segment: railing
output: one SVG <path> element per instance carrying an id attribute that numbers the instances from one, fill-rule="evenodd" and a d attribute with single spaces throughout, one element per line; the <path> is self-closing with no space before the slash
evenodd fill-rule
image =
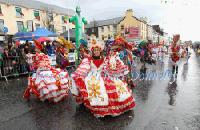
<path id="1" fill-rule="evenodd" d="M 27 63 L 25 60 L 25 58 L 21 56 L 7 56 L 9 57 L 5 57 L 3 60 L 2 66 L 0 66 L 0 78 L 4 78 L 7 82 L 8 81 L 8 77 L 18 77 L 18 76 L 27 74 L 30 75 L 35 72 L 35 71 L 32 65 Z M 66 69 L 69 73 L 70 75 L 74 70 L 75 72 L 75 63 L 69 63 L 68 65 L 61 69 Z M 64 57 L 62 55 L 58 55 L 57 53 L 56 57 L 57 58 L 52 60 L 56 60 L 56 64 L 59 66 L 62 66 L 63 64 Z M 28 58 L 32 58 L 33 61 L 35 57 L 35 55 L 31 55 L 33 56 Z M 53 66 L 55 66 L 54 64 Z"/>
<path id="2" fill-rule="evenodd" d="M 0 72 L 1 75 L 0 76 L 6 79 L 7 82 L 7 77 L 14 76 L 18 76 L 24 74 L 28 74 L 28 64 L 24 63 L 26 64 L 22 63 L 25 62 L 22 60 L 25 60 L 21 58 L 23 57 L 17 56 L 7 56 L 9 57 L 5 57 L 3 60 Z"/>

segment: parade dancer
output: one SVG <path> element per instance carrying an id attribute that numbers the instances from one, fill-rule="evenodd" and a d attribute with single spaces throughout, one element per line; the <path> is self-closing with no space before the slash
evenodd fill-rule
<path id="1" fill-rule="evenodd" d="M 64 99 L 68 96 L 69 84 L 69 80 L 68 72 L 62 71 L 60 69 L 56 69 L 51 66 L 50 65 L 49 57 L 40 51 L 44 48 L 43 47 L 39 42 L 35 41 L 36 46 L 36 50 L 37 52 L 34 61 L 34 66 L 36 70 L 36 74 L 35 72 L 31 77 L 28 78 L 28 86 L 24 93 L 24 98 L 28 100 L 30 99 L 30 95 L 31 93 L 33 94 L 42 101 L 48 100 L 48 101 L 56 103 Z"/>
<path id="2" fill-rule="evenodd" d="M 188 64 L 188 61 L 190 57 L 189 47 L 190 46 L 186 45 L 186 64 Z"/>
<path id="3" fill-rule="evenodd" d="M 180 52 L 180 46 L 178 44 L 179 38 L 180 40 L 180 35 L 174 35 L 173 37 L 173 41 L 171 49 L 172 53 L 171 55 L 172 63 L 172 73 L 174 77 L 175 75 L 175 80 L 177 78 L 178 70 L 178 62 L 180 59 L 180 55 L 179 50 Z"/>
<path id="4" fill-rule="evenodd" d="M 142 63 L 141 67 L 140 72 L 141 77 L 139 77 L 143 79 L 146 78 L 146 72 L 147 70 L 146 63 L 151 64 L 156 64 L 156 62 L 152 57 L 152 47 L 148 45 L 151 44 L 151 41 L 145 42 L 147 41 L 144 41 L 140 42 L 140 43 L 138 47 L 138 50 L 140 58 L 141 63 Z"/>
<path id="5" fill-rule="evenodd" d="M 83 59 L 82 62 L 74 73 L 72 73 L 72 87 L 71 91 L 76 97 L 77 103 L 81 104 L 82 103 L 97 117 L 103 117 L 109 115 L 113 116 L 117 116 L 121 114 L 134 108 L 135 104 L 134 98 L 133 98 L 131 90 L 127 87 L 127 83 L 118 77 L 125 76 L 128 72 L 128 68 L 120 59 L 115 53 L 106 57 L 101 54 L 104 46 L 95 40 L 91 41 L 89 46 L 93 56 Z"/>
<path id="6" fill-rule="evenodd" d="M 132 44 L 127 42 L 123 37 L 117 36 L 113 42 L 110 41 L 110 45 L 108 47 L 110 48 L 107 48 L 107 53 L 108 55 L 110 51 L 111 52 L 118 53 L 120 58 L 123 62 L 126 66 L 127 64 L 130 73 L 125 77 L 127 79 L 125 79 L 128 83 L 130 87 L 135 87 L 135 85 L 132 80 L 133 77 L 132 76 L 134 69 L 133 71 L 134 65 L 133 60 L 133 56 L 132 52 L 133 46 Z"/>
<path id="7" fill-rule="evenodd" d="M 87 57 L 89 57 L 89 53 L 88 44 L 86 40 L 82 39 L 80 41 L 80 49 L 79 47 L 80 54 L 80 58 L 81 60 Z"/>

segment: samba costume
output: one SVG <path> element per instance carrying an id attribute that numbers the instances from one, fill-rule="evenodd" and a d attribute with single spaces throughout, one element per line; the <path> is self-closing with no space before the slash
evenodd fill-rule
<path id="1" fill-rule="evenodd" d="M 180 35 L 177 35 L 173 36 L 173 43 L 171 48 L 172 54 L 171 53 L 172 65 L 172 73 L 175 74 L 175 71 L 177 76 L 178 72 L 178 62 L 180 59 L 180 46 L 178 45 L 177 44 L 180 38 Z"/>
<path id="2" fill-rule="evenodd" d="M 113 52 L 119 55 L 120 59 L 122 60 L 125 65 L 127 65 L 130 73 L 125 77 L 123 77 L 127 79 L 126 80 L 131 87 L 134 87 L 135 86 L 132 80 L 131 81 L 132 77 L 132 73 L 134 70 L 135 64 L 133 62 L 133 56 L 132 51 L 133 47 L 133 43 L 129 43 L 123 38 L 119 36 L 118 36 L 114 39 L 116 40 L 111 41 L 107 41 L 106 46 L 106 51 L 109 56 L 109 53 L 113 53 Z"/>
<path id="3" fill-rule="evenodd" d="M 127 83 L 120 79 L 119 76 L 125 76 L 128 72 L 128 68 L 120 59 L 116 54 L 105 57 L 97 56 L 96 53 L 97 51 L 101 52 L 103 50 L 101 45 L 94 40 L 93 39 L 90 47 L 93 53 L 93 57 L 83 58 L 82 62 L 74 73 L 72 73 L 72 88 L 71 92 L 76 96 L 78 103 L 82 103 L 97 117 L 103 117 L 109 115 L 113 116 L 117 116 L 125 112 L 134 108 L 135 104 L 132 94 L 131 90 L 127 87 Z"/>
<path id="4" fill-rule="evenodd" d="M 34 62 L 34 66 L 36 70 L 36 73 L 32 73 L 34 74 L 32 76 L 28 78 L 28 86 L 26 90 L 25 89 L 24 98 L 26 99 L 30 99 L 30 95 L 31 93 L 33 94 L 42 101 L 48 100 L 48 101 L 56 103 L 64 99 L 68 96 L 69 84 L 69 77 L 68 72 L 62 71 L 60 69 L 56 69 L 51 66 L 50 67 L 50 62 L 48 56 L 42 53 L 36 53 L 36 56 Z M 36 41 L 35 41 L 37 49 L 42 49 L 42 45 Z"/>

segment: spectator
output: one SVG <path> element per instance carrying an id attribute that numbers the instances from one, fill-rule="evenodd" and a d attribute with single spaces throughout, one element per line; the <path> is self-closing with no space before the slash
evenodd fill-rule
<path id="1" fill-rule="evenodd" d="M 20 72 L 23 73 L 27 72 L 28 68 L 28 65 L 26 61 L 26 53 L 24 52 L 24 48 L 22 48 L 19 56 L 20 56 Z"/>
<path id="2" fill-rule="evenodd" d="M 24 45 L 24 51 L 27 55 L 29 53 L 30 45 L 29 47 L 29 42 L 27 40 Z"/>
<path id="3" fill-rule="evenodd" d="M 1 51 L 0 53 L 0 76 L 2 76 L 3 68 L 3 55 Z"/>
<path id="4" fill-rule="evenodd" d="M 53 44 L 51 45 L 49 41 L 48 41 L 46 45 L 47 54 L 50 56 L 53 54 L 55 54 L 55 50 L 53 49 L 55 49 L 55 45 Z"/>
<path id="5" fill-rule="evenodd" d="M 33 57 L 34 55 L 29 52 L 30 53 L 26 54 L 26 62 L 28 63 L 29 67 L 29 72 L 33 72 L 34 71 L 33 62 Z"/>
<path id="6" fill-rule="evenodd" d="M 2 75 L 5 75 L 11 72 L 12 68 L 12 62 L 11 57 L 11 53 L 9 53 L 9 49 L 8 48 L 4 48 L 4 51 L 2 56 L 3 60 L 3 64 L 1 65 L 3 66 Z"/>

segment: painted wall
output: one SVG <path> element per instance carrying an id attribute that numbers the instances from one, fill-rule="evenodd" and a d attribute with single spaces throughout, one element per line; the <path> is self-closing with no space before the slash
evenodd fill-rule
<path id="1" fill-rule="evenodd" d="M 17 21 L 23 21 L 25 27 L 27 28 L 27 22 L 28 20 L 32 20 L 33 22 L 34 31 L 36 29 L 35 25 L 38 24 L 42 25 L 40 26 L 43 27 L 44 27 L 44 19 L 46 19 L 47 15 L 46 11 L 43 11 L 39 10 L 40 16 L 40 20 L 37 20 L 34 15 L 34 10 L 36 9 L 30 9 L 22 7 L 21 6 L 22 13 L 25 15 L 21 17 L 17 17 L 16 14 L 16 12 L 15 5 L 10 5 L 2 4 L 0 3 L 1 8 L 2 12 L 2 15 L 0 15 L 0 19 L 4 20 L 4 26 L 7 27 L 8 27 L 8 34 L 12 35 L 18 32 Z M 58 32 L 56 33 L 61 33 L 63 32 L 62 27 L 65 25 L 67 30 L 69 24 L 69 29 L 74 28 L 74 25 L 70 23 L 67 23 L 67 24 L 62 22 L 62 18 L 63 14 L 57 14 L 53 13 L 54 15 L 54 20 L 52 24 L 53 24 L 55 29 Z"/>

